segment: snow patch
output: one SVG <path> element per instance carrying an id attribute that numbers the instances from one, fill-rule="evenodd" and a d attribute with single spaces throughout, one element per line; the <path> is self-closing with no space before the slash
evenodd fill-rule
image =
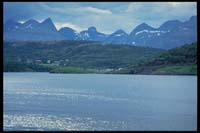
<path id="1" fill-rule="evenodd" d="M 136 35 L 146 32 L 150 32 L 147 30 L 144 30 L 140 31 L 134 34 Z"/>
<path id="2" fill-rule="evenodd" d="M 79 32 L 75 31 L 73 32 L 77 35 L 79 35 Z"/>
<path id="3" fill-rule="evenodd" d="M 27 28 L 31 28 L 32 29 L 33 28 L 31 24 L 30 24 L 25 27 Z"/>
<path id="4" fill-rule="evenodd" d="M 117 34 L 114 36 L 123 36 L 121 34 Z"/>
<path id="5" fill-rule="evenodd" d="M 137 36 L 137 35 L 145 32 L 148 33 L 153 33 L 151 34 L 157 33 L 158 36 L 158 32 L 160 36 L 161 33 L 166 33 L 171 31 L 167 30 L 169 31 L 163 31 L 155 30 L 153 31 L 144 30 L 140 31 L 134 34 Z"/>
<path id="6" fill-rule="evenodd" d="M 83 35 L 83 39 L 86 39 L 90 37 L 88 33 L 84 33 Z"/>

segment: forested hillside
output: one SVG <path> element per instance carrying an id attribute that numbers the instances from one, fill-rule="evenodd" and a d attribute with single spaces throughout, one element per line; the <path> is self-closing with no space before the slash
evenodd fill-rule
<path id="1" fill-rule="evenodd" d="M 52 41 L 50 42 L 4 42 L 4 62 L 5 70 L 9 70 L 7 69 L 13 67 L 9 65 L 9 67 L 6 65 L 11 64 L 13 64 L 8 62 L 14 62 L 17 64 L 32 64 L 50 66 L 68 66 L 88 68 L 99 69 L 109 69 L 107 68 L 117 69 L 123 67 L 125 67 L 130 64 L 137 64 L 142 60 L 146 60 L 165 51 L 159 49 L 142 47 L 125 45 L 115 45 L 101 44 L 97 42 L 81 41 Z"/>
<path id="2" fill-rule="evenodd" d="M 147 61 L 140 62 L 139 64 L 131 66 L 129 66 L 128 71 L 128 73 L 132 73 L 153 74 L 197 74 L 197 43 L 193 43 L 191 44 L 187 44 L 183 46 L 179 47 L 169 50 L 166 52 Z"/>

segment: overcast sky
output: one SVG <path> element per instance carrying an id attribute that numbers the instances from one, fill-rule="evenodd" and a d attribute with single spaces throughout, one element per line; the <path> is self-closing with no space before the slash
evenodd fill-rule
<path id="1" fill-rule="evenodd" d="M 106 33 L 112 33 L 118 29 L 122 29 L 128 33 L 129 33 L 139 24 L 144 22 L 156 28 L 160 26 L 165 21 L 173 19 L 177 19 L 181 21 L 185 21 L 189 19 L 192 15 L 197 15 L 197 6 L 196 2 L 4 2 L 4 22 L 9 19 L 14 19 L 22 22 L 27 20 L 31 18 L 41 21 L 40 22 L 49 17 L 52 19 L 57 29 L 64 26 L 73 28 L 78 31 L 84 30 L 91 26 L 95 26 L 98 31 Z"/>

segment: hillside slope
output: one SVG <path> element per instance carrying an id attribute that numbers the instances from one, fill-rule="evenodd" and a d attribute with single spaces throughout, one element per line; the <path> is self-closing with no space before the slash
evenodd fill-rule
<path id="1" fill-rule="evenodd" d="M 156 56 L 150 60 L 143 62 L 141 62 L 137 65 L 129 66 L 128 71 L 128 73 L 135 74 L 189 74 L 194 75 L 192 74 L 197 74 L 197 43 L 191 43 L 193 44 L 188 44 L 169 50 L 166 52 L 158 56 Z"/>
<path id="2" fill-rule="evenodd" d="M 142 60 L 147 59 L 164 52 L 164 50 L 134 46 L 124 45 L 104 45 L 96 42 L 82 41 L 52 41 L 50 42 L 4 42 L 4 61 L 10 62 L 17 61 L 26 63 L 27 62 L 34 62 L 39 60 L 43 64 L 49 61 L 55 64 L 59 62 L 60 66 L 70 66 L 88 68 L 104 68 L 102 69 L 112 68 L 117 69 L 132 64 L 136 64 Z"/>

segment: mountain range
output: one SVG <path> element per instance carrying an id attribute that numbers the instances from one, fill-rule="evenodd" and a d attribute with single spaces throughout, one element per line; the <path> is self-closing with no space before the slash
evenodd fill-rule
<path id="1" fill-rule="evenodd" d="M 197 41 L 197 16 L 192 16 L 188 21 L 182 22 L 178 20 L 171 20 L 167 21 L 157 28 L 152 27 L 145 23 L 140 24 L 133 29 L 130 34 L 127 33 L 121 29 L 116 30 L 113 34 L 105 34 L 98 31 L 94 26 L 90 27 L 86 30 L 80 32 L 80 33 L 71 28 L 67 27 L 62 27 L 61 29 L 57 30 L 54 24 L 51 19 L 52 18 L 48 18 L 40 23 L 38 21 L 31 19 L 23 23 L 20 23 L 11 19 L 5 22 L 3 26 L 4 37 L 4 41 L 36 41 L 71 40 L 81 40 L 98 41 L 104 43 L 118 44 L 129 45 L 134 45 L 150 47 L 157 48 L 165 49 L 169 49 L 183 45 L 183 44 L 195 42 Z"/>

